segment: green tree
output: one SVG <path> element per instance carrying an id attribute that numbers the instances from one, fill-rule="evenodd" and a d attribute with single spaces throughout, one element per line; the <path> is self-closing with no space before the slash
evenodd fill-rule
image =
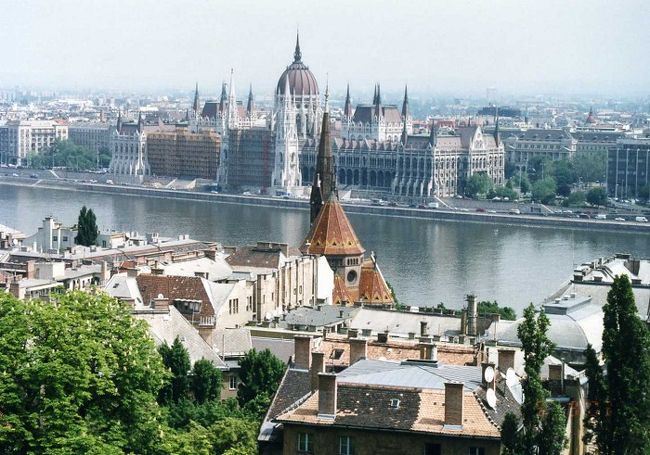
<path id="1" fill-rule="evenodd" d="M 576 178 L 586 183 L 589 182 L 604 182 L 606 178 L 606 170 L 607 156 L 606 152 L 586 152 L 576 154 L 572 161 L 572 163 Z"/>
<path id="2" fill-rule="evenodd" d="M 639 188 L 638 195 L 639 198 L 646 201 L 650 200 L 650 184 L 647 184 Z"/>
<path id="3" fill-rule="evenodd" d="M 585 444 L 594 443 L 600 454 L 607 454 L 611 453 L 608 431 L 609 421 L 607 405 L 608 400 L 607 385 L 597 354 L 591 345 L 589 344 L 585 353 L 585 370 L 588 380 L 588 394 L 587 398 L 588 404 L 584 420 L 585 433 L 583 439 Z"/>
<path id="4" fill-rule="evenodd" d="M 548 394 L 543 386 L 540 374 L 545 359 L 553 351 L 553 343 L 549 340 L 547 333 L 551 323 L 542 309 L 536 317 L 534 305 L 530 304 L 524 311 L 524 319 L 518 327 L 517 333 L 522 346 L 525 364 L 524 368 L 526 377 L 523 383 L 524 402 L 522 406 L 522 420 L 524 431 L 522 442 L 524 453 L 534 453 L 539 443 L 539 437 L 541 425 L 541 418 L 545 410 L 545 401 Z"/>
<path id="5" fill-rule="evenodd" d="M 493 185 L 492 181 L 488 175 L 484 172 L 480 172 L 471 175 L 467 181 L 465 187 L 465 194 L 468 196 L 473 198 L 480 194 L 485 195 L 491 189 Z"/>
<path id="6" fill-rule="evenodd" d="M 607 194 L 606 189 L 601 187 L 596 187 L 598 188 L 593 188 L 588 191 L 586 195 L 586 200 L 591 204 L 597 206 L 603 206 L 607 205 Z"/>
<path id="7" fill-rule="evenodd" d="M 78 230 L 75 239 L 75 243 L 79 245 L 91 246 L 96 244 L 99 233 L 96 222 L 96 217 L 92 209 L 87 209 L 85 205 L 81 209 L 78 219 L 77 228 Z"/>
<path id="8" fill-rule="evenodd" d="M 565 413 L 562 407 L 559 403 L 553 401 L 546 404 L 546 409 L 539 438 L 539 455 L 561 455 L 567 440 L 565 435 L 566 429 L 566 418 Z"/>
<path id="9" fill-rule="evenodd" d="M 556 191 L 556 185 L 555 180 L 551 177 L 547 177 L 537 181 L 533 184 L 532 189 L 532 198 L 537 201 L 547 204 L 553 201 L 555 197 Z"/>
<path id="10" fill-rule="evenodd" d="M 110 162 L 112 158 L 111 150 L 107 147 L 100 147 L 98 153 L 98 159 L 99 167 L 102 168 L 107 168 L 110 166 Z"/>
<path id="11" fill-rule="evenodd" d="M 586 200 L 586 194 L 581 191 L 575 191 L 570 194 L 564 202 L 563 205 L 567 207 L 571 206 L 572 207 L 583 207 Z"/>
<path id="12" fill-rule="evenodd" d="M 30 155 L 29 162 L 31 167 L 40 168 L 63 167 L 73 170 L 92 170 L 96 168 L 97 160 L 97 156 L 95 152 L 81 146 L 76 145 L 72 142 L 67 140 L 56 140 L 53 145 L 39 154 Z"/>
<path id="13" fill-rule="evenodd" d="M 202 404 L 208 401 L 219 399 L 222 386 L 222 376 L 221 371 L 214 366 L 209 360 L 202 359 L 195 362 L 192 368 L 191 377 L 191 391 L 197 403 Z"/>
<path id="14" fill-rule="evenodd" d="M 518 455 L 520 443 L 519 430 L 519 420 L 514 414 L 509 412 L 506 415 L 502 424 L 501 433 L 502 444 L 504 448 L 502 452 L 503 455 Z"/>
<path id="15" fill-rule="evenodd" d="M 179 400 L 187 398 L 190 388 L 190 380 L 189 376 L 191 365 L 188 351 L 182 344 L 177 336 L 171 346 L 166 343 L 159 346 L 159 351 L 164 365 L 171 372 L 171 377 L 169 381 L 160 391 L 160 403 L 178 402 Z"/>
<path id="16" fill-rule="evenodd" d="M 511 200 L 515 200 L 517 198 L 517 194 L 513 189 L 506 186 L 507 187 L 497 187 L 493 189 L 494 194 L 493 194 L 492 198 L 495 197 L 506 198 L 506 197 Z"/>
<path id="17" fill-rule="evenodd" d="M 2 377 L 0 384 L 0 452 L 5 454 L 74 453 L 111 454 L 125 453 L 153 454 L 160 443 L 165 425 L 155 398 L 159 388 L 167 376 L 145 323 L 132 318 L 129 308 L 104 294 L 90 294 L 76 291 L 52 296 L 49 305 L 39 301 L 19 301 L 7 293 L 0 292 L 0 367 Z"/>
<path id="18" fill-rule="evenodd" d="M 550 170 L 557 186 L 557 194 L 563 196 L 568 196 L 571 192 L 571 186 L 577 180 L 571 162 L 567 160 L 559 160 L 553 162 Z"/>
<path id="19" fill-rule="evenodd" d="M 252 420 L 232 417 L 229 417 L 217 422 L 209 428 L 212 435 L 213 453 L 222 454 L 228 453 L 242 455 L 257 455 L 257 436 L 258 424 Z"/>
<path id="20" fill-rule="evenodd" d="M 514 176 L 509 180 L 510 183 L 513 188 L 519 188 L 522 195 L 531 191 L 531 184 L 527 173 L 523 171 L 520 171 Z"/>
<path id="21" fill-rule="evenodd" d="M 499 314 L 501 317 L 501 319 L 508 320 L 516 320 L 516 314 L 515 310 L 510 307 L 500 307 L 496 301 L 482 301 L 478 303 L 478 314 Z"/>
<path id="22" fill-rule="evenodd" d="M 604 324 L 602 353 L 607 372 L 606 383 L 609 406 L 609 419 L 602 420 L 595 425 L 606 433 L 597 435 L 600 442 L 601 437 L 615 454 L 650 454 L 650 398 L 649 388 L 650 380 L 650 338 L 647 327 L 639 317 L 630 281 L 626 275 L 615 277 L 604 308 Z"/>
<path id="23" fill-rule="evenodd" d="M 240 361 L 240 382 L 237 395 L 240 405 L 244 405 L 260 394 L 265 394 L 270 397 L 274 394 L 284 373 L 285 368 L 285 364 L 271 353 L 268 349 L 261 351 L 253 349 L 245 354 Z"/>

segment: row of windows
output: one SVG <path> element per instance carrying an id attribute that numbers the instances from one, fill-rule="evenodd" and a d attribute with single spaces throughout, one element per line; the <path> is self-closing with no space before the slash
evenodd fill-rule
<path id="1" fill-rule="evenodd" d="M 314 453 L 314 438 L 312 433 L 301 432 L 298 433 L 297 452 L 301 454 L 310 454 Z M 355 438 L 345 435 L 338 438 L 338 455 L 355 455 Z M 442 455 L 442 447 L 440 444 L 430 443 L 424 445 L 422 455 Z M 467 451 L 467 455 L 485 455 L 486 451 L 484 447 L 469 447 Z"/>
<path id="2" fill-rule="evenodd" d="M 239 300 L 240 299 L 237 298 L 233 299 L 229 299 L 229 314 L 238 314 L 239 312 Z"/>

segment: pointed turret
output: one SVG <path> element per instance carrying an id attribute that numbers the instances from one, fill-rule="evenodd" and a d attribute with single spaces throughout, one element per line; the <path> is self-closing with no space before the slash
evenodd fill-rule
<path id="1" fill-rule="evenodd" d="M 430 134 L 429 139 L 429 145 L 433 148 L 435 148 L 437 144 L 437 130 L 435 125 L 435 121 L 436 120 L 432 119 Z"/>
<path id="2" fill-rule="evenodd" d="M 246 111 L 248 116 L 251 117 L 253 113 L 254 107 L 254 99 L 252 89 L 252 84 L 250 84 L 249 88 L 249 92 L 247 104 L 247 109 Z"/>
<path id="3" fill-rule="evenodd" d="M 137 131 L 141 133 L 144 129 L 144 119 L 141 113 L 140 112 L 138 118 Z"/>
<path id="4" fill-rule="evenodd" d="M 377 104 L 377 84 L 375 84 L 373 98 L 372 104 L 375 105 Z"/>
<path id="5" fill-rule="evenodd" d="M 327 109 L 323 114 L 321 133 L 316 165 L 316 170 L 310 198 L 310 206 L 311 210 L 310 217 L 310 223 L 314 222 L 324 203 L 332 197 L 338 198 L 336 191 L 336 186 L 330 134 L 329 115 Z"/>
<path id="6" fill-rule="evenodd" d="M 121 110 L 118 111 L 118 116 L 116 128 L 118 133 L 121 133 L 122 127 L 122 121 Z"/>
<path id="7" fill-rule="evenodd" d="M 382 117 L 383 115 L 381 103 L 381 98 L 380 85 L 378 82 L 377 86 L 376 91 L 375 112 L 378 119 Z"/>
<path id="8" fill-rule="evenodd" d="M 227 86 L 226 81 L 222 82 L 222 88 L 220 97 L 219 110 L 220 113 L 224 113 L 226 111 L 226 107 L 228 100 L 227 90 Z"/>
<path id="9" fill-rule="evenodd" d="M 192 108 L 193 108 L 194 114 L 196 116 L 198 116 L 199 108 L 199 98 L 198 83 L 196 83 L 195 91 Z"/>
<path id="10" fill-rule="evenodd" d="M 379 105 L 381 105 L 382 102 L 381 99 L 380 85 L 378 82 L 377 87 L 377 100 L 376 104 Z"/>
<path id="11" fill-rule="evenodd" d="M 494 137 L 497 148 L 498 147 L 500 143 L 499 119 L 498 107 L 497 105 L 495 108 L 495 122 Z"/>
<path id="12" fill-rule="evenodd" d="M 401 136 L 401 143 L 404 148 L 407 145 L 408 137 L 407 125 L 405 121 L 403 123 L 403 128 Z"/>
<path id="13" fill-rule="evenodd" d="M 409 105 L 408 94 L 408 90 L 407 85 L 405 85 L 404 98 L 402 108 L 402 116 L 404 120 L 410 116 Z"/>
<path id="14" fill-rule="evenodd" d="M 345 103 L 343 113 L 344 115 L 348 120 L 352 118 L 353 115 L 351 102 L 350 95 L 349 82 L 347 85 L 347 89 Z"/>
<path id="15" fill-rule="evenodd" d="M 294 54 L 294 63 L 298 63 L 301 62 L 301 52 L 299 40 L 299 32 L 297 32 L 296 38 L 296 42 Z"/>

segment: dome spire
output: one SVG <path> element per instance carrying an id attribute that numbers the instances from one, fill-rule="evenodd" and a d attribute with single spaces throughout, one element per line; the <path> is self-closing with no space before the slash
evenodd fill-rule
<path id="1" fill-rule="evenodd" d="M 299 62 L 301 62 L 301 52 L 299 40 L 299 31 L 297 31 L 296 40 L 296 44 L 294 54 L 294 63 Z"/>
<path id="2" fill-rule="evenodd" d="M 402 117 L 405 119 L 410 116 L 409 107 L 408 92 L 408 88 L 406 84 L 405 86 L 404 97 L 403 101 L 402 110 Z"/>

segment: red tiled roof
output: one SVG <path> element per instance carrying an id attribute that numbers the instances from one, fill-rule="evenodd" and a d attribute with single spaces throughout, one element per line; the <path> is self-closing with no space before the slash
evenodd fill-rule
<path id="1" fill-rule="evenodd" d="M 307 236 L 301 249 L 305 253 L 329 256 L 351 256 L 364 254 L 365 250 L 359 240 L 340 203 L 336 200 L 329 200 L 324 204 L 314 222 Z"/>

